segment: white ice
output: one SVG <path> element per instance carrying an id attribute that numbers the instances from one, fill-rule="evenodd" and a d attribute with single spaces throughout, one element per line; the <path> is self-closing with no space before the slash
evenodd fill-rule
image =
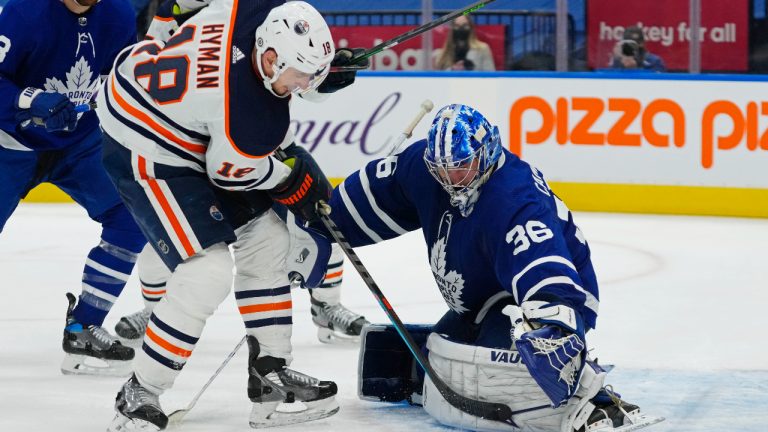
<path id="1" fill-rule="evenodd" d="M 616 364 L 608 379 L 626 399 L 638 403 L 646 412 L 665 416 L 668 420 L 648 431 L 768 431 L 768 350 L 765 339 L 768 328 L 768 220 L 576 213 L 577 220 L 591 244 L 602 292 L 598 327 L 587 339 L 602 363 Z M 114 396 L 124 379 L 63 376 L 59 370 L 67 290 L 79 293 L 79 281 L 86 253 L 96 244 L 100 229 L 77 205 L 21 205 L 0 236 L 0 431 L 103 431 L 113 416 Z M 294 292 L 294 369 L 338 382 L 341 411 L 329 419 L 277 429 L 288 431 L 412 431 L 446 430 L 416 407 L 359 401 L 356 394 L 357 348 L 319 344 L 310 319 L 308 293 Z M 404 322 L 435 322 L 446 309 L 430 275 L 421 235 L 410 234 L 385 244 L 360 249 L 359 254 Z M 172 389 L 161 398 L 167 412 L 184 407 L 243 335 L 242 322 L 230 296 L 210 320 L 193 355 Z M 246 348 L 242 349 L 186 418 L 182 431 L 247 431 Z M 351 266 L 346 267 L 342 302 L 377 323 L 387 319 Z M 105 323 L 109 329 L 121 315 L 137 310 L 142 303 L 134 277 Z"/>

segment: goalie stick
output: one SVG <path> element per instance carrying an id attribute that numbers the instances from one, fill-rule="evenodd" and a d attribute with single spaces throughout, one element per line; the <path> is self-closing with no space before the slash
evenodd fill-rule
<path id="1" fill-rule="evenodd" d="M 413 131 L 417 125 L 426 114 L 432 111 L 434 105 L 432 101 L 426 98 L 420 105 L 420 110 L 411 122 L 406 128 L 401 135 L 399 135 L 387 156 L 391 156 L 397 152 L 404 141 L 412 136 Z"/>
<path id="2" fill-rule="evenodd" d="M 466 7 L 452 12 L 409 31 L 381 43 L 365 51 L 359 55 L 351 57 L 347 65 L 332 67 L 331 72 L 367 69 L 367 67 L 357 66 L 355 64 L 363 60 L 371 57 L 402 42 L 406 41 L 454 19 L 459 16 L 469 14 L 495 1 L 496 0 L 481 0 Z"/>
<path id="3" fill-rule="evenodd" d="M 449 387 L 436 373 L 394 310 L 353 249 L 349 244 L 343 234 L 329 216 L 330 208 L 326 203 L 321 201 L 318 206 L 318 213 L 322 222 L 353 265 L 388 317 L 414 357 L 438 390 L 448 403 L 460 410 L 474 416 L 489 420 L 497 421 L 516 426 L 512 418 L 512 410 L 505 404 L 482 401 L 469 398 L 458 393 Z"/>

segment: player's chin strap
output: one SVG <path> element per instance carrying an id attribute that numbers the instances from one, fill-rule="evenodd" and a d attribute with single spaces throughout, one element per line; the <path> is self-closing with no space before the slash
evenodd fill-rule
<path id="1" fill-rule="evenodd" d="M 285 98 L 292 94 L 290 91 L 283 95 L 277 94 L 272 87 L 272 86 L 279 78 L 283 70 L 282 68 L 278 66 L 279 57 L 276 58 L 275 62 L 272 66 L 273 75 L 271 78 L 265 73 L 261 56 L 264 54 L 259 54 L 259 50 L 254 47 L 254 52 L 257 57 L 256 62 L 259 74 L 260 74 L 264 85 L 267 90 L 275 96 L 279 98 Z"/>

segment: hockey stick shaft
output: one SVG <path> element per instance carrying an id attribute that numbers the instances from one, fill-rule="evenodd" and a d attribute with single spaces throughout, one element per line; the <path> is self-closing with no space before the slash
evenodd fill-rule
<path id="1" fill-rule="evenodd" d="M 393 145 L 392 148 L 388 154 L 388 156 L 395 154 L 400 147 L 404 142 L 404 141 L 412 136 L 413 131 L 423 117 L 433 109 L 434 105 L 432 101 L 428 99 L 425 99 L 420 106 L 420 110 L 411 122 L 397 139 Z"/>
<path id="2" fill-rule="evenodd" d="M 92 110 L 96 108 L 97 106 L 96 101 L 92 101 L 87 103 L 78 105 L 75 106 L 75 111 L 79 113 L 87 112 Z"/>
<path id="3" fill-rule="evenodd" d="M 188 405 L 186 408 L 175 411 L 169 415 L 169 421 L 175 424 L 179 424 L 190 410 L 194 407 L 202 395 L 240 349 L 245 342 L 247 336 L 243 336 L 243 338 L 239 341 L 235 347 L 228 355 L 202 388 L 198 392 Z"/>
<path id="4" fill-rule="evenodd" d="M 319 207 L 319 215 L 321 220 L 334 239 L 340 246 L 378 302 L 416 360 L 448 403 L 460 410 L 480 418 L 513 424 L 511 409 L 507 405 L 470 399 L 452 390 L 437 374 L 394 310 L 340 230 L 327 214 L 330 208 L 325 204 L 321 203 Z"/>
<path id="5" fill-rule="evenodd" d="M 371 57 L 383 51 L 415 37 L 432 29 L 448 22 L 460 16 L 469 14 L 495 1 L 496 0 L 481 0 L 466 7 L 452 12 L 409 31 L 383 42 L 350 59 L 348 65 L 335 67 L 332 68 L 331 72 L 349 70 L 360 70 L 361 68 L 354 65 L 363 60 Z"/>

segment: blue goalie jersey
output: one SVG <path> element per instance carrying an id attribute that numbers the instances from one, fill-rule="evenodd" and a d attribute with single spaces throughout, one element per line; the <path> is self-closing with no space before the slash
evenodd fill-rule
<path id="1" fill-rule="evenodd" d="M 361 246 L 379 242 L 421 228 L 427 245 L 431 269 L 443 298 L 454 312 L 474 318 L 490 298 L 512 294 L 518 304 L 534 300 L 569 306 L 578 313 L 577 320 L 584 330 L 594 328 L 598 309 L 598 289 L 587 243 L 567 207 L 548 187 L 540 172 L 505 149 L 495 172 L 481 189 L 479 198 L 471 214 L 464 218 L 450 203 L 448 195 L 429 173 L 423 159 L 426 139 L 413 144 L 399 155 L 374 161 L 350 176 L 334 190 L 330 203 L 333 209 L 331 216 L 353 246 Z"/>
<path id="2" fill-rule="evenodd" d="M 35 127 L 24 130 L 17 129 L 15 101 L 19 92 L 28 86 L 64 94 L 76 105 L 90 102 L 98 86 L 100 77 L 109 73 L 117 53 L 127 46 L 136 42 L 135 19 L 133 10 L 127 0 L 106 0 L 100 2 L 80 16 L 70 12 L 60 0 L 10 0 L 0 12 L 0 146 L 16 150 L 43 150 L 62 149 L 81 141 L 98 128 L 98 120 L 94 111 L 81 114 L 76 131 L 48 133 L 44 128 Z"/>

